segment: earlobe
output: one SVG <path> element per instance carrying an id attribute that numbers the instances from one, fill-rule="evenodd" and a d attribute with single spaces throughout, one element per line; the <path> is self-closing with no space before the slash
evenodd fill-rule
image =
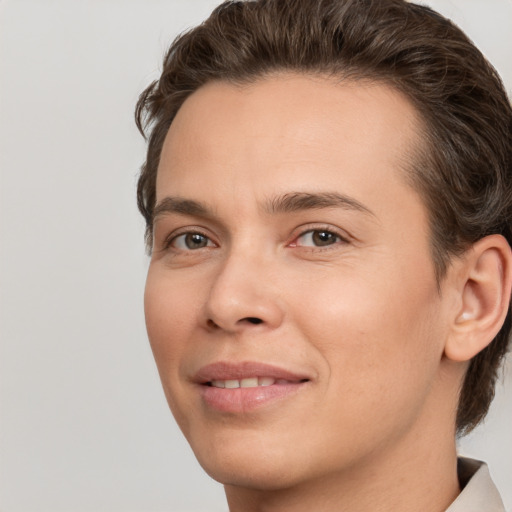
<path id="1" fill-rule="evenodd" d="M 480 240 L 471 247 L 461 261 L 463 281 L 460 287 L 460 307 L 454 318 L 450 334 L 445 346 L 445 356 L 449 359 L 460 362 L 468 361 L 486 347 L 494 338 L 501 328 L 509 309 L 512 281 L 512 252 L 505 238 L 500 235 L 490 235 Z"/>

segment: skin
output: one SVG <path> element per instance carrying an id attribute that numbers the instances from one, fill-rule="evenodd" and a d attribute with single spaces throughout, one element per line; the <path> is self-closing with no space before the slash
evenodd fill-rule
<path id="1" fill-rule="evenodd" d="M 145 293 L 145 311 L 149 337 L 170 408 L 205 471 L 225 485 L 230 511 L 339 510 L 444 511 L 458 494 L 454 432 L 457 391 L 467 365 L 464 349 L 453 359 L 446 356 L 446 347 L 456 339 L 453 326 L 465 307 L 469 258 L 462 258 L 450 266 L 439 293 L 430 252 L 427 213 L 419 195 L 408 185 L 405 168 L 410 150 L 420 143 L 420 124 L 413 106 L 397 92 L 381 84 L 335 83 L 324 77 L 279 74 L 242 87 L 220 82 L 205 85 L 187 99 L 171 126 L 163 147 L 157 180 L 157 204 L 162 205 L 154 222 L 154 244 Z M 237 413 L 225 413 L 206 406 L 192 377 L 202 366 L 219 361 L 258 361 L 307 374 L 310 380 L 296 393 L 262 407 Z M 297 193 L 336 193 L 350 199 L 351 204 L 272 211 L 268 203 Z M 170 196 L 200 202 L 204 211 L 168 208 Z M 200 233 L 201 244 L 187 246 L 188 232 Z M 329 232 L 326 245 L 317 246 L 319 232 Z"/>

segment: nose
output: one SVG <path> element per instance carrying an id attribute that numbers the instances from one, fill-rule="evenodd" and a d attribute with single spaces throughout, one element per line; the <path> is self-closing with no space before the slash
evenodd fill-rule
<path id="1" fill-rule="evenodd" d="M 251 258 L 246 255 L 232 255 L 227 258 L 222 267 L 214 277 L 205 306 L 205 315 L 207 327 L 212 330 L 222 330 L 227 332 L 234 333 L 257 327 L 275 329 L 282 323 L 284 314 L 275 279 L 275 272 L 271 261 L 264 261 L 258 258 Z"/>

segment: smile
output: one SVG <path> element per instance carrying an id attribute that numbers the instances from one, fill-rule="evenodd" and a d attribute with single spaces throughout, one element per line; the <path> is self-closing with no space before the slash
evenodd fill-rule
<path id="1" fill-rule="evenodd" d="M 231 380 L 215 380 L 207 383 L 207 385 L 218 388 L 225 388 L 229 389 L 242 388 L 249 388 L 271 386 L 275 384 L 290 384 L 293 382 L 282 379 L 275 380 L 277 379 L 270 377 L 252 377 L 239 380 L 235 379 Z"/>
<path id="2" fill-rule="evenodd" d="M 203 367 L 196 375 L 193 380 L 199 385 L 199 394 L 204 404 L 209 408 L 218 412 L 231 413 L 246 413 L 257 410 L 293 395 L 303 389 L 310 381 L 309 376 L 289 371 L 285 369 L 265 364 L 248 362 L 236 364 L 220 362 Z"/>

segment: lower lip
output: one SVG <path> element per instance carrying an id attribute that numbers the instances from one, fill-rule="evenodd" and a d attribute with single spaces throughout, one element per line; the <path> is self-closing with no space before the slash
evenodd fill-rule
<path id="1" fill-rule="evenodd" d="M 201 397 L 207 406 L 220 412 L 239 413 L 249 412 L 291 396 L 303 389 L 307 382 L 296 382 L 298 383 L 275 384 L 268 386 L 262 386 L 246 388 L 241 387 L 232 389 L 201 385 Z"/>

